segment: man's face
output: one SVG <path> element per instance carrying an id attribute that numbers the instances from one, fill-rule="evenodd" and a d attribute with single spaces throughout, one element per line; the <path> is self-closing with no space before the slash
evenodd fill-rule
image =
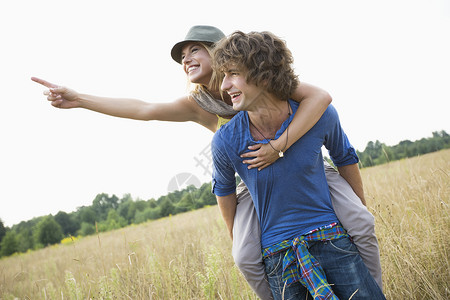
<path id="1" fill-rule="evenodd" d="M 223 81 L 221 87 L 222 90 L 230 95 L 234 111 L 255 111 L 257 107 L 258 102 L 258 98 L 263 94 L 263 90 L 252 83 L 248 83 L 246 80 L 246 72 L 232 63 L 225 71 Z"/>

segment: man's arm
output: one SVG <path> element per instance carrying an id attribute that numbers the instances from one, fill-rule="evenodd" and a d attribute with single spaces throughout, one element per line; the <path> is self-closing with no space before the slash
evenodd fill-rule
<path id="1" fill-rule="evenodd" d="M 340 124 L 338 114 L 335 108 L 330 105 L 324 115 L 327 121 L 325 127 L 325 135 L 324 146 L 328 149 L 330 156 L 337 168 L 340 174 L 349 184 L 364 205 L 366 204 L 364 194 L 362 180 L 358 166 L 358 157 L 353 147 L 350 143 Z"/>
<path id="2" fill-rule="evenodd" d="M 352 164 L 348 165 L 337 167 L 337 168 L 341 176 L 349 183 L 356 195 L 360 198 L 362 203 L 366 205 L 364 194 L 363 184 L 358 164 Z"/>
<path id="3" fill-rule="evenodd" d="M 230 235 L 231 239 L 233 239 L 233 227 L 235 212 L 236 212 L 237 200 L 236 193 L 232 193 L 232 194 L 225 196 L 216 196 L 219 208 L 223 218 L 225 222 Z"/>

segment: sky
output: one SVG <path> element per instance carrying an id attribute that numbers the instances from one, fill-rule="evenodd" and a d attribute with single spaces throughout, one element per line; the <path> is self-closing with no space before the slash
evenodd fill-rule
<path id="1" fill-rule="evenodd" d="M 170 48 L 183 38 L 192 25 L 214 25 L 230 35 L 233 31 L 271 31 L 286 41 L 294 56 L 294 67 L 301 80 L 328 90 L 333 98 L 333 104 L 338 110 L 343 128 L 356 149 L 363 151 L 368 142 L 378 140 L 390 146 L 407 139 L 412 141 L 431 136 L 433 131 L 450 131 L 449 105 L 450 97 L 450 1 L 440 0 L 415 1 L 403 0 L 282 1 L 277 4 L 273 1 L 162 1 L 157 4 L 146 1 L 104 1 L 19 0 L 0 2 L 0 76 L 1 88 L 0 125 L 0 218 L 7 227 L 40 216 L 75 211 L 77 207 L 90 205 L 97 194 L 104 193 L 120 197 L 130 193 L 134 200 L 156 198 L 188 183 L 204 183 L 210 180 L 210 158 L 208 151 L 213 133 L 194 123 L 146 122 L 116 118 L 81 109 L 63 110 L 53 108 L 42 94 L 45 89 L 29 79 L 34 76 L 89 94 L 102 96 L 135 98 L 150 102 L 171 102 L 187 93 L 187 81 L 181 67 L 170 58 Z"/>

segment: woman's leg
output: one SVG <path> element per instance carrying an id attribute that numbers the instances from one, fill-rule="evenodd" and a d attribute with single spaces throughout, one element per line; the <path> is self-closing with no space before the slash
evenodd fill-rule
<path id="1" fill-rule="evenodd" d="M 232 254 L 235 262 L 247 281 L 259 298 L 266 300 L 273 299 L 272 294 L 267 279 L 261 253 L 260 227 L 256 212 L 251 197 L 245 185 L 242 180 L 237 189 L 237 195 L 238 201 L 233 228 L 233 243 Z"/>
<path id="2" fill-rule="evenodd" d="M 332 204 L 336 214 L 341 223 L 351 237 L 358 249 L 361 257 L 380 288 L 382 288 L 382 282 L 380 256 L 378 244 L 374 228 L 374 217 L 362 203 L 358 196 L 354 192 L 351 187 L 344 178 L 340 176 L 338 172 L 331 166 L 325 162 L 325 172 L 331 195 Z"/>

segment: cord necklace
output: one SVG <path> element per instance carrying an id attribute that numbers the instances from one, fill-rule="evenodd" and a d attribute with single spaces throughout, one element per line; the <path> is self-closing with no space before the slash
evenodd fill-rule
<path id="1" fill-rule="evenodd" d="M 287 146 L 288 140 L 288 135 L 289 125 L 286 129 L 286 139 L 285 146 L 280 150 L 275 149 L 271 143 L 269 139 L 267 139 L 257 127 L 251 122 L 250 118 L 249 117 L 249 122 L 257 131 L 268 143 L 275 152 L 278 152 L 279 158 L 284 157 L 284 152 Z M 288 105 L 288 114 L 289 118 L 291 116 L 291 112 L 289 104 L 289 101 L 286 101 Z"/>

